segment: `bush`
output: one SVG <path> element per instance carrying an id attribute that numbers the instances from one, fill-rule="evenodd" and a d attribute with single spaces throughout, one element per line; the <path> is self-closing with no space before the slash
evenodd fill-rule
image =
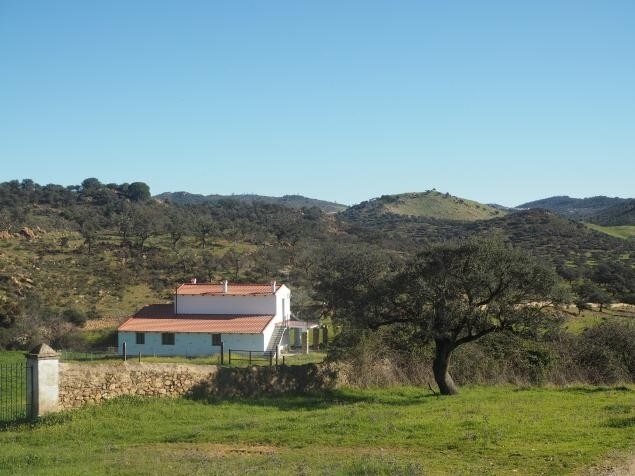
<path id="1" fill-rule="evenodd" d="M 580 366 L 593 371 L 593 379 L 600 383 L 611 383 L 623 380 L 635 381 L 635 325 L 609 321 L 605 321 L 599 325 L 587 330 L 581 335 L 578 350 L 578 362 Z"/>
<path id="2" fill-rule="evenodd" d="M 461 346 L 451 355 L 450 372 L 457 384 L 502 384 L 531 385 L 549 383 L 559 385 L 576 383 L 607 384 L 635 381 L 635 324 L 622 324 L 608 321 L 577 336 L 563 332 L 543 341 L 534 341 L 503 333 L 491 334 L 478 341 Z M 339 334 L 329 352 L 329 357 L 338 361 L 345 381 L 351 385 L 366 387 L 406 384 L 435 387 L 431 369 L 434 352 L 433 345 L 420 346 L 406 327 L 395 327 L 363 332 L 359 331 Z"/>
<path id="3" fill-rule="evenodd" d="M 74 324 L 81 327 L 81 326 L 85 325 L 87 318 L 86 314 L 76 309 L 67 309 L 62 312 L 62 319 L 67 322 Z"/>

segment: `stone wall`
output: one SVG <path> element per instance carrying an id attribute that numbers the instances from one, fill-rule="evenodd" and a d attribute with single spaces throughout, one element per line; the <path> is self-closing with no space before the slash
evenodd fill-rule
<path id="1" fill-rule="evenodd" d="M 162 396 L 172 397 L 185 396 L 198 399 L 206 399 L 212 397 L 243 397 L 319 391 L 335 387 L 337 383 L 337 374 L 327 367 L 314 365 L 269 367 L 233 368 L 208 365 L 198 365 L 159 363 L 118 362 L 101 364 L 71 363 L 60 363 L 59 396 L 59 410 L 76 408 L 88 403 L 97 403 L 123 395 Z"/>
<path id="2" fill-rule="evenodd" d="M 207 381 L 213 380 L 218 367 L 210 365 L 154 364 L 146 363 L 118 362 L 102 364 L 60 363 L 59 396 L 59 406 L 61 410 L 79 407 L 87 403 L 98 403 L 102 401 L 124 395 L 159 396 L 169 396 L 173 397 L 185 395 L 195 386 Z"/>

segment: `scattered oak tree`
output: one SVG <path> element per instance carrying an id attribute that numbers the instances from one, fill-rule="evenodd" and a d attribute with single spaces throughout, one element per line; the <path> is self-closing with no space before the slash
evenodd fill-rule
<path id="1" fill-rule="evenodd" d="M 565 297 L 554 272 L 538 263 L 529 254 L 495 241 L 468 240 L 468 241 L 433 246 L 418 254 L 398 272 L 386 258 L 364 251 L 354 251 L 348 256 L 334 257 L 329 270 L 320 274 L 317 285 L 318 295 L 338 321 L 348 321 L 359 328 L 377 329 L 381 326 L 400 323 L 414 326 L 421 344 L 434 343 L 433 373 L 440 392 L 447 395 L 456 394 L 458 390 L 449 372 L 450 359 L 453 351 L 462 345 L 476 340 L 490 333 L 503 331 L 528 336 L 534 335 L 559 321 L 553 307 Z"/>
<path id="2" fill-rule="evenodd" d="M 421 329 L 422 335 L 433 340 L 435 347 L 433 371 L 436 382 L 442 394 L 457 394 L 457 388 L 448 370 L 452 352 L 461 345 L 474 341 L 490 333 L 503 331 L 525 335 L 534 335 L 554 320 L 554 305 L 560 302 L 564 296 L 553 271 L 537 262 L 527 253 L 498 242 L 469 240 L 461 243 L 435 246 L 419 254 L 415 258 L 397 278 L 397 288 L 402 292 L 398 309 L 404 310 L 403 315 L 393 317 L 394 321 L 411 321 Z"/>

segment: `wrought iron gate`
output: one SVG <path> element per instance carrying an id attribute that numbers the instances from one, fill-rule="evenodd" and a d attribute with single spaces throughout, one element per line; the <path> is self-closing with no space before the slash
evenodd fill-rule
<path id="1" fill-rule="evenodd" d="M 26 419 L 29 415 L 29 399 L 26 393 L 29 391 L 27 382 L 31 372 L 33 371 L 32 367 L 28 367 L 25 361 L 20 363 L 0 363 L 0 425 L 12 422 Z"/>

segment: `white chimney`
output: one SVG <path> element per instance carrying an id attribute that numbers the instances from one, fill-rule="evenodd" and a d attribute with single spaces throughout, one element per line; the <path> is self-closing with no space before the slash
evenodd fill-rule
<path id="1" fill-rule="evenodd" d="M 275 279 L 272 283 L 272 292 L 275 293 L 276 291 L 276 283 Z"/>
<path id="2" fill-rule="evenodd" d="M 192 278 L 191 280 L 191 284 L 195 284 L 197 283 L 197 279 L 196 278 Z"/>
<path id="3" fill-rule="evenodd" d="M 227 293 L 228 291 L 228 282 L 229 281 L 225 280 L 222 282 L 223 286 L 223 293 Z"/>

